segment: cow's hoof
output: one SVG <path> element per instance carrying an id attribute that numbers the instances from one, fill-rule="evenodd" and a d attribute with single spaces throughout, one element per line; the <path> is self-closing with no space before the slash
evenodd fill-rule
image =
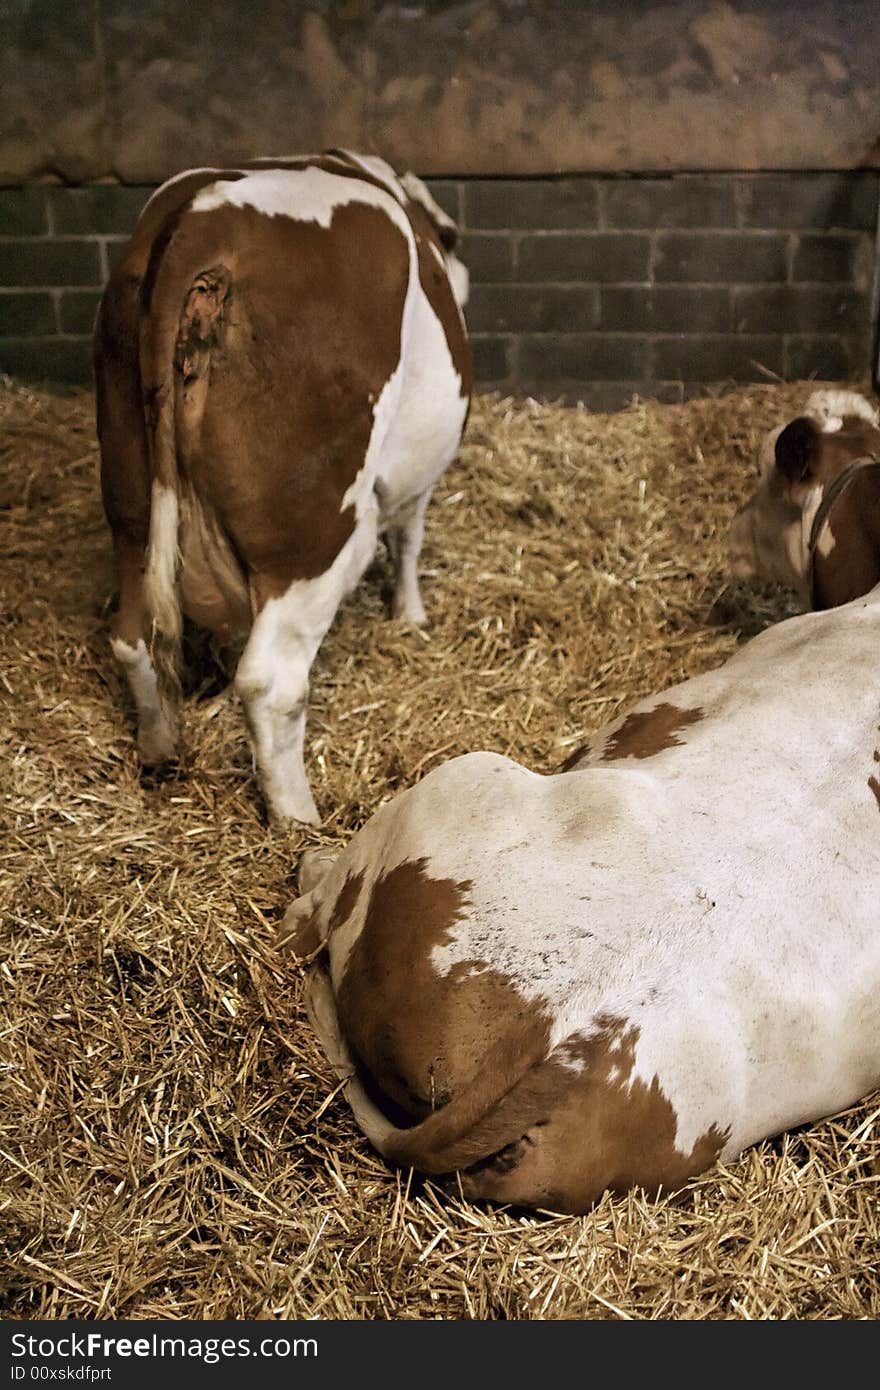
<path id="1" fill-rule="evenodd" d="M 316 847 L 305 851 L 300 858 L 298 872 L 298 883 L 300 894 L 305 894 L 311 892 L 327 874 L 338 856 L 339 851 Z"/>
<path id="2" fill-rule="evenodd" d="M 181 773 L 181 766 L 178 760 L 174 758 L 149 765 L 142 765 L 138 776 L 139 785 L 146 790 L 153 790 L 167 783 L 176 781 Z"/>
<path id="3" fill-rule="evenodd" d="M 280 808 L 276 806 L 270 806 L 268 814 L 270 827 L 274 832 L 284 834 L 306 827 L 318 827 L 322 822 L 313 800 L 308 804 L 304 803 L 291 808 Z"/>
<path id="4" fill-rule="evenodd" d="M 318 920 L 311 895 L 304 895 L 296 900 L 287 910 L 276 936 L 275 947 L 279 950 L 290 951 L 299 961 L 304 962 L 312 958 L 323 949 L 325 942 L 318 925 Z"/>
<path id="5" fill-rule="evenodd" d="M 427 615 L 422 605 L 401 605 L 393 604 L 393 619 L 404 622 L 418 628 L 426 628 L 429 624 Z"/>
<path id="6" fill-rule="evenodd" d="M 164 718 L 153 722 L 141 723 L 138 733 L 137 747 L 142 765 L 146 768 L 153 768 L 161 764 L 175 762 L 177 758 L 177 740 L 176 731 Z"/>

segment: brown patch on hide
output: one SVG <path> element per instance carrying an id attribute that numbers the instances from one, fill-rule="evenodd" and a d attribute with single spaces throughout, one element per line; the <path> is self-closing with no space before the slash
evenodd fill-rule
<path id="1" fill-rule="evenodd" d="M 245 177 L 248 170 L 262 169 L 299 170 L 316 166 L 343 177 L 358 177 L 364 182 L 379 184 L 379 180 L 338 159 L 323 155 L 283 159 L 269 158 L 246 162 L 235 168 L 206 168 L 187 171 L 160 187 L 144 207 L 123 257 L 109 277 L 108 290 L 114 296 L 123 280 L 134 281 L 137 285 L 140 309 L 149 312 L 156 278 L 164 254 L 182 217 L 197 194 L 216 183 L 235 182 Z"/>
<path id="2" fill-rule="evenodd" d="M 221 352 L 212 352 L 203 408 L 187 412 L 178 462 L 199 495 L 209 499 L 243 566 L 252 573 L 258 604 L 285 591 L 293 580 L 317 578 L 327 570 L 355 528 L 354 506 L 343 507 L 344 494 L 362 467 L 372 432 L 374 406 L 400 359 L 402 313 L 410 270 L 406 239 L 382 209 L 354 202 L 336 208 L 329 226 L 227 205 L 188 216 L 174 242 L 176 258 L 232 268 Z M 209 296 L 207 315 L 194 303 L 192 314 L 197 334 L 212 330 L 215 299 Z"/>
<path id="3" fill-rule="evenodd" d="M 880 781 L 876 776 L 872 775 L 868 779 L 868 786 L 873 793 L 878 805 L 880 809 Z"/>
<path id="4" fill-rule="evenodd" d="M 608 740 L 602 755 L 602 762 L 631 757 L 639 759 L 648 758 L 668 749 L 681 745 L 682 741 L 675 736 L 679 731 L 704 718 L 704 712 L 700 709 L 684 709 L 668 702 L 662 702 L 646 712 L 635 712 L 628 715 L 620 727 Z"/>
<path id="5" fill-rule="evenodd" d="M 674 1189 L 715 1163 L 729 1133 L 721 1124 L 712 1124 L 686 1154 L 676 1148 L 677 1115 L 657 1076 L 649 1083 L 633 1076 L 639 1028 L 621 1017 L 597 1017 L 598 1032 L 590 1038 L 572 1036 L 503 1099 L 485 1126 L 476 1125 L 474 1138 L 505 1132 L 520 1135 L 460 1175 L 466 1195 L 578 1214 L 584 1212 L 607 1190 L 619 1192 L 638 1186 L 650 1194 Z"/>
<path id="6" fill-rule="evenodd" d="M 348 874 L 336 899 L 330 918 L 328 926 L 328 939 L 350 919 L 355 907 L 364 881 L 365 873 L 363 870 Z"/>
<path id="7" fill-rule="evenodd" d="M 427 859 L 402 862 L 374 882 L 362 930 L 351 951 L 337 996 L 340 1021 L 347 1039 L 376 1088 L 411 1115 L 419 1118 L 439 1109 L 481 1077 L 489 1059 L 502 1051 L 517 1076 L 521 1068 L 518 1058 L 545 1052 L 549 1032 L 546 1016 L 533 1004 L 526 1001 L 506 976 L 478 960 L 461 961 L 443 975 L 431 961 L 432 950 L 448 943 L 455 926 L 467 916 L 469 882 L 431 878 Z"/>

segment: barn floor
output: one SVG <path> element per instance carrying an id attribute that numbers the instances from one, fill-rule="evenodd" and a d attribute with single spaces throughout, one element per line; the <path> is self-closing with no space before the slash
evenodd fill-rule
<path id="1" fill-rule="evenodd" d="M 163 781 L 140 779 L 130 710 L 104 634 L 111 587 L 110 548 L 98 497 L 92 397 L 41 393 L 5 382 L 0 390 L 0 528 L 2 759 L 0 763 L 0 991 L 0 1315 L 25 1318 L 872 1319 L 880 1316 L 880 1095 L 830 1120 L 760 1145 L 728 1168 L 716 1168 L 670 1200 L 608 1196 L 585 1218 L 561 1218 L 471 1206 L 384 1164 L 357 1131 L 302 1012 L 298 972 L 272 951 L 274 928 L 294 892 L 297 857 L 306 845 L 343 842 L 383 799 L 455 753 L 487 747 L 552 771 L 587 733 L 637 698 L 722 662 L 742 638 L 791 611 L 789 598 L 727 585 L 724 548 L 729 516 L 751 486 L 759 436 L 802 405 L 811 385 L 759 386 L 677 407 L 638 403 L 615 417 L 487 397 L 476 400 L 460 459 L 441 481 L 430 509 L 421 570 L 431 629 L 423 635 L 386 619 L 389 572 L 381 557 L 339 615 L 315 665 L 307 740 L 310 777 L 326 821 L 320 831 L 278 837 L 267 831 L 238 710 L 205 659 L 185 707 L 185 753 L 180 774 Z"/>

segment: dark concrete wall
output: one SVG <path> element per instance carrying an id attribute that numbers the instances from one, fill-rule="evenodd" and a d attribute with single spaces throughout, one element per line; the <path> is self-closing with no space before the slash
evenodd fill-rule
<path id="1" fill-rule="evenodd" d="M 183 167 L 343 145 L 382 153 L 398 166 L 430 174 L 478 175 L 691 170 L 838 169 L 880 165 L 880 7 L 875 0 L 596 0 L 453 0 L 397 4 L 384 0 L 267 0 L 263 3 L 193 5 L 164 0 L 0 0 L 0 175 L 13 184 L 53 173 L 69 183 L 114 177 L 129 183 L 156 182 Z"/>
<path id="2" fill-rule="evenodd" d="M 842 379 L 862 376 L 869 366 L 871 280 L 880 173 L 865 171 L 834 173 L 510 180 L 432 180 L 432 191 L 463 228 L 462 254 L 472 273 L 472 292 L 466 315 L 474 348 L 478 384 L 507 392 L 583 400 L 595 408 L 616 408 L 636 393 L 672 401 L 704 390 L 708 383 L 807 377 Z M 90 334 L 101 287 L 151 189 L 104 184 L 78 188 L 32 186 L 0 190 L 0 371 L 33 378 L 87 382 L 90 374 Z"/>

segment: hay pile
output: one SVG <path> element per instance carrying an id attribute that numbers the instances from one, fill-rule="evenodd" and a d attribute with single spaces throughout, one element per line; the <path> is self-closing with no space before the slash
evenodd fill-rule
<path id="1" fill-rule="evenodd" d="M 313 669 L 307 765 L 325 822 L 321 831 L 275 837 L 266 829 L 239 710 L 204 666 L 186 705 L 184 766 L 176 778 L 142 784 L 134 749 L 132 713 L 105 639 L 111 552 L 99 504 L 91 397 L 39 394 L 7 383 L 0 395 L 2 568 L 0 950 L 0 1311 L 9 1318 L 876 1318 L 880 1312 L 879 1100 L 754 1149 L 729 1168 L 716 1168 L 671 1201 L 606 1197 L 587 1218 L 529 1216 L 459 1203 L 420 1179 L 389 1170 L 359 1135 L 304 1018 L 297 973 L 272 953 L 273 930 L 294 891 L 298 852 L 309 844 L 343 842 L 383 799 L 456 752 L 490 747 L 548 771 L 625 703 L 724 661 L 739 639 L 787 612 L 785 598 L 728 587 L 723 543 L 730 514 L 750 487 L 760 434 L 802 404 L 809 386 L 763 386 L 674 408 L 638 403 L 617 416 L 489 398 L 476 401 L 460 459 L 441 481 L 429 512 L 422 585 L 433 627 L 423 636 L 385 618 L 390 572 L 381 558 L 339 615 Z"/>

